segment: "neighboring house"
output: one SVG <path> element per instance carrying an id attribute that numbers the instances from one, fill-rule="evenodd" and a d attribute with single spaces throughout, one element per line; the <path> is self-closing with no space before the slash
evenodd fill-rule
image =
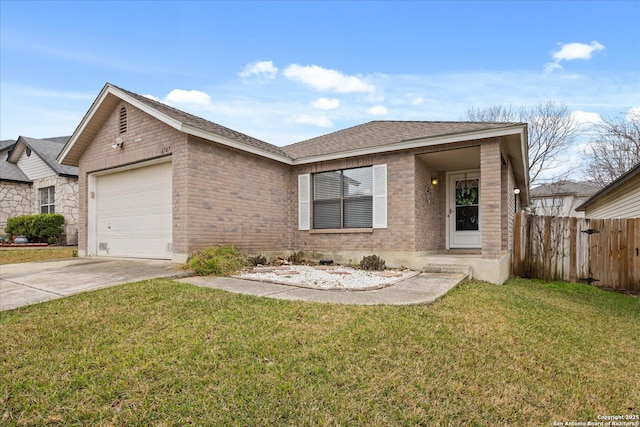
<path id="1" fill-rule="evenodd" d="M 614 218 L 640 218 L 640 163 L 634 167 L 580 205 L 577 210 L 585 213 L 586 218 L 595 218 L 599 219 Z"/>
<path id="2" fill-rule="evenodd" d="M 531 201 L 530 206 L 530 210 L 537 215 L 564 217 L 584 217 L 584 212 L 576 211 L 576 208 L 602 188 L 596 184 L 588 182 L 578 182 L 566 180 L 547 184 L 543 184 L 531 189 L 530 194 Z"/>
<path id="3" fill-rule="evenodd" d="M 302 250 L 312 258 L 328 258 L 338 262 L 359 261 L 363 255 L 377 254 L 385 259 L 388 266 L 404 266 L 420 269 L 430 266 L 466 266 L 479 278 L 501 284 L 510 274 L 514 212 L 528 203 L 527 126 L 523 123 L 428 122 L 374 121 L 281 148 L 251 137 L 107 83 L 58 157 L 62 164 L 79 167 L 79 251 L 82 256 L 109 256 L 162 258 L 182 263 L 191 252 L 213 245 L 232 244 L 247 254 L 270 255 Z M 514 198 L 515 188 L 523 190 Z"/>
<path id="4" fill-rule="evenodd" d="M 0 230 L 3 234 L 8 218 L 17 216 L 40 213 L 59 213 L 65 215 L 65 229 L 62 238 L 62 244 L 77 245 L 78 202 L 77 194 L 78 168 L 73 166 L 61 165 L 56 158 L 70 137 L 60 137 L 39 139 L 20 136 L 17 141 L 0 141 Z"/>

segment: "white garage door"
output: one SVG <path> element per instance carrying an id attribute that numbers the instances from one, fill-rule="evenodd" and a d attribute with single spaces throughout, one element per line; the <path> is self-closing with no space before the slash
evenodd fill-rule
<path id="1" fill-rule="evenodd" d="M 170 162 L 133 169 L 97 177 L 96 190 L 96 231 L 97 255 L 102 256 L 171 259 L 172 227 L 172 168 Z"/>

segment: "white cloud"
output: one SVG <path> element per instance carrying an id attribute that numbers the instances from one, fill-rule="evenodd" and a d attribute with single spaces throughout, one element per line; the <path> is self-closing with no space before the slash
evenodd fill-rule
<path id="1" fill-rule="evenodd" d="M 628 110 L 626 116 L 628 121 L 630 121 L 633 119 L 639 120 L 637 119 L 640 118 L 640 106 L 638 107 L 633 107 Z"/>
<path id="2" fill-rule="evenodd" d="M 208 105 L 211 103 L 211 97 L 207 94 L 203 92 L 194 90 L 189 91 L 180 89 L 173 89 L 165 98 L 165 103 L 185 104 Z"/>
<path id="3" fill-rule="evenodd" d="M 316 65 L 307 66 L 303 66 L 296 64 L 292 64 L 285 69 L 283 73 L 287 78 L 301 82 L 321 91 L 332 91 L 340 93 L 369 92 L 373 92 L 375 88 L 358 77 L 346 75 L 338 71 L 330 69 L 326 69 Z"/>
<path id="4" fill-rule="evenodd" d="M 560 64 L 553 62 L 545 64 L 544 71 L 547 74 L 552 72 L 555 70 L 562 70 L 563 68 Z"/>
<path id="5" fill-rule="evenodd" d="M 327 98 L 320 98 L 312 102 L 312 106 L 315 108 L 323 110 L 330 110 L 338 108 L 340 106 L 340 102 L 338 99 L 332 98 L 331 99 Z"/>
<path id="6" fill-rule="evenodd" d="M 560 48 L 552 53 L 553 62 L 545 64 L 544 70 L 547 74 L 552 72 L 555 70 L 560 70 L 564 68 L 560 64 L 561 61 L 569 61 L 578 59 L 585 60 L 590 60 L 595 52 L 605 49 L 605 46 L 594 40 L 591 44 L 577 43 L 559 43 Z"/>
<path id="7" fill-rule="evenodd" d="M 326 117 L 318 117 L 307 115 L 297 115 L 293 117 L 293 121 L 297 123 L 304 124 L 310 124 L 319 127 L 327 128 L 333 126 L 333 122 Z"/>
<path id="8" fill-rule="evenodd" d="M 591 59 L 593 53 L 604 49 L 605 47 L 597 41 L 593 41 L 591 44 L 573 43 L 561 44 L 560 50 L 553 52 L 552 57 L 556 62 L 573 60 L 578 59 L 588 60 Z"/>
<path id="9" fill-rule="evenodd" d="M 249 77 L 253 75 L 258 75 L 266 77 L 271 79 L 275 78 L 278 72 L 278 68 L 274 66 L 272 61 L 260 61 L 246 65 L 244 69 L 239 74 L 239 76 L 244 77 Z"/>
<path id="10" fill-rule="evenodd" d="M 388 113 L 388 109 L 385 107 L 381 105 L 377 105 L 367 110 L 367 113 L 374 115 L 385 115 Z"/>
<path id="11" fill-rule="evenodd" d="M 416 106 L 424 104 L 425 100 L 421 97 L 415 97 L 417 98 L 413 99 L 412 104 Z"/>
<path id="12" fill-rule="evenodd" d="M 576 110 L 571 112 L 571 116 L 578 125 L 582 127 L 586 127 L 603 122 L 600 114 L 592 112 L 588 112 Z"/>

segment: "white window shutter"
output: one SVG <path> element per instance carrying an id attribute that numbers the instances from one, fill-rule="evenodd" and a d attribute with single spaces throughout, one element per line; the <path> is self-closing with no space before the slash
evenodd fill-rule
<path id="1" fill-rule="evenodd" d="M 302 174 L 298 176 L 298 209 L 299 223 L 298 230 L 310 230 L 310 174 Z"/>
<path id="2" fill-rule="evenodd" d="M 373 228 L 387 228 L 387 165 L 373 165 L 373 205 L 372 222 Z"/>

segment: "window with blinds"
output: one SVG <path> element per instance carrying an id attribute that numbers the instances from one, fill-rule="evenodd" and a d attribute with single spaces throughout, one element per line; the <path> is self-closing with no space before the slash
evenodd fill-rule
<path id="1" fill-rule="evenodd" d="M 366 228 L 372 228 L 373 218 L 373 167 L 358 168 L 313 174 L 313 229 Z"/>

